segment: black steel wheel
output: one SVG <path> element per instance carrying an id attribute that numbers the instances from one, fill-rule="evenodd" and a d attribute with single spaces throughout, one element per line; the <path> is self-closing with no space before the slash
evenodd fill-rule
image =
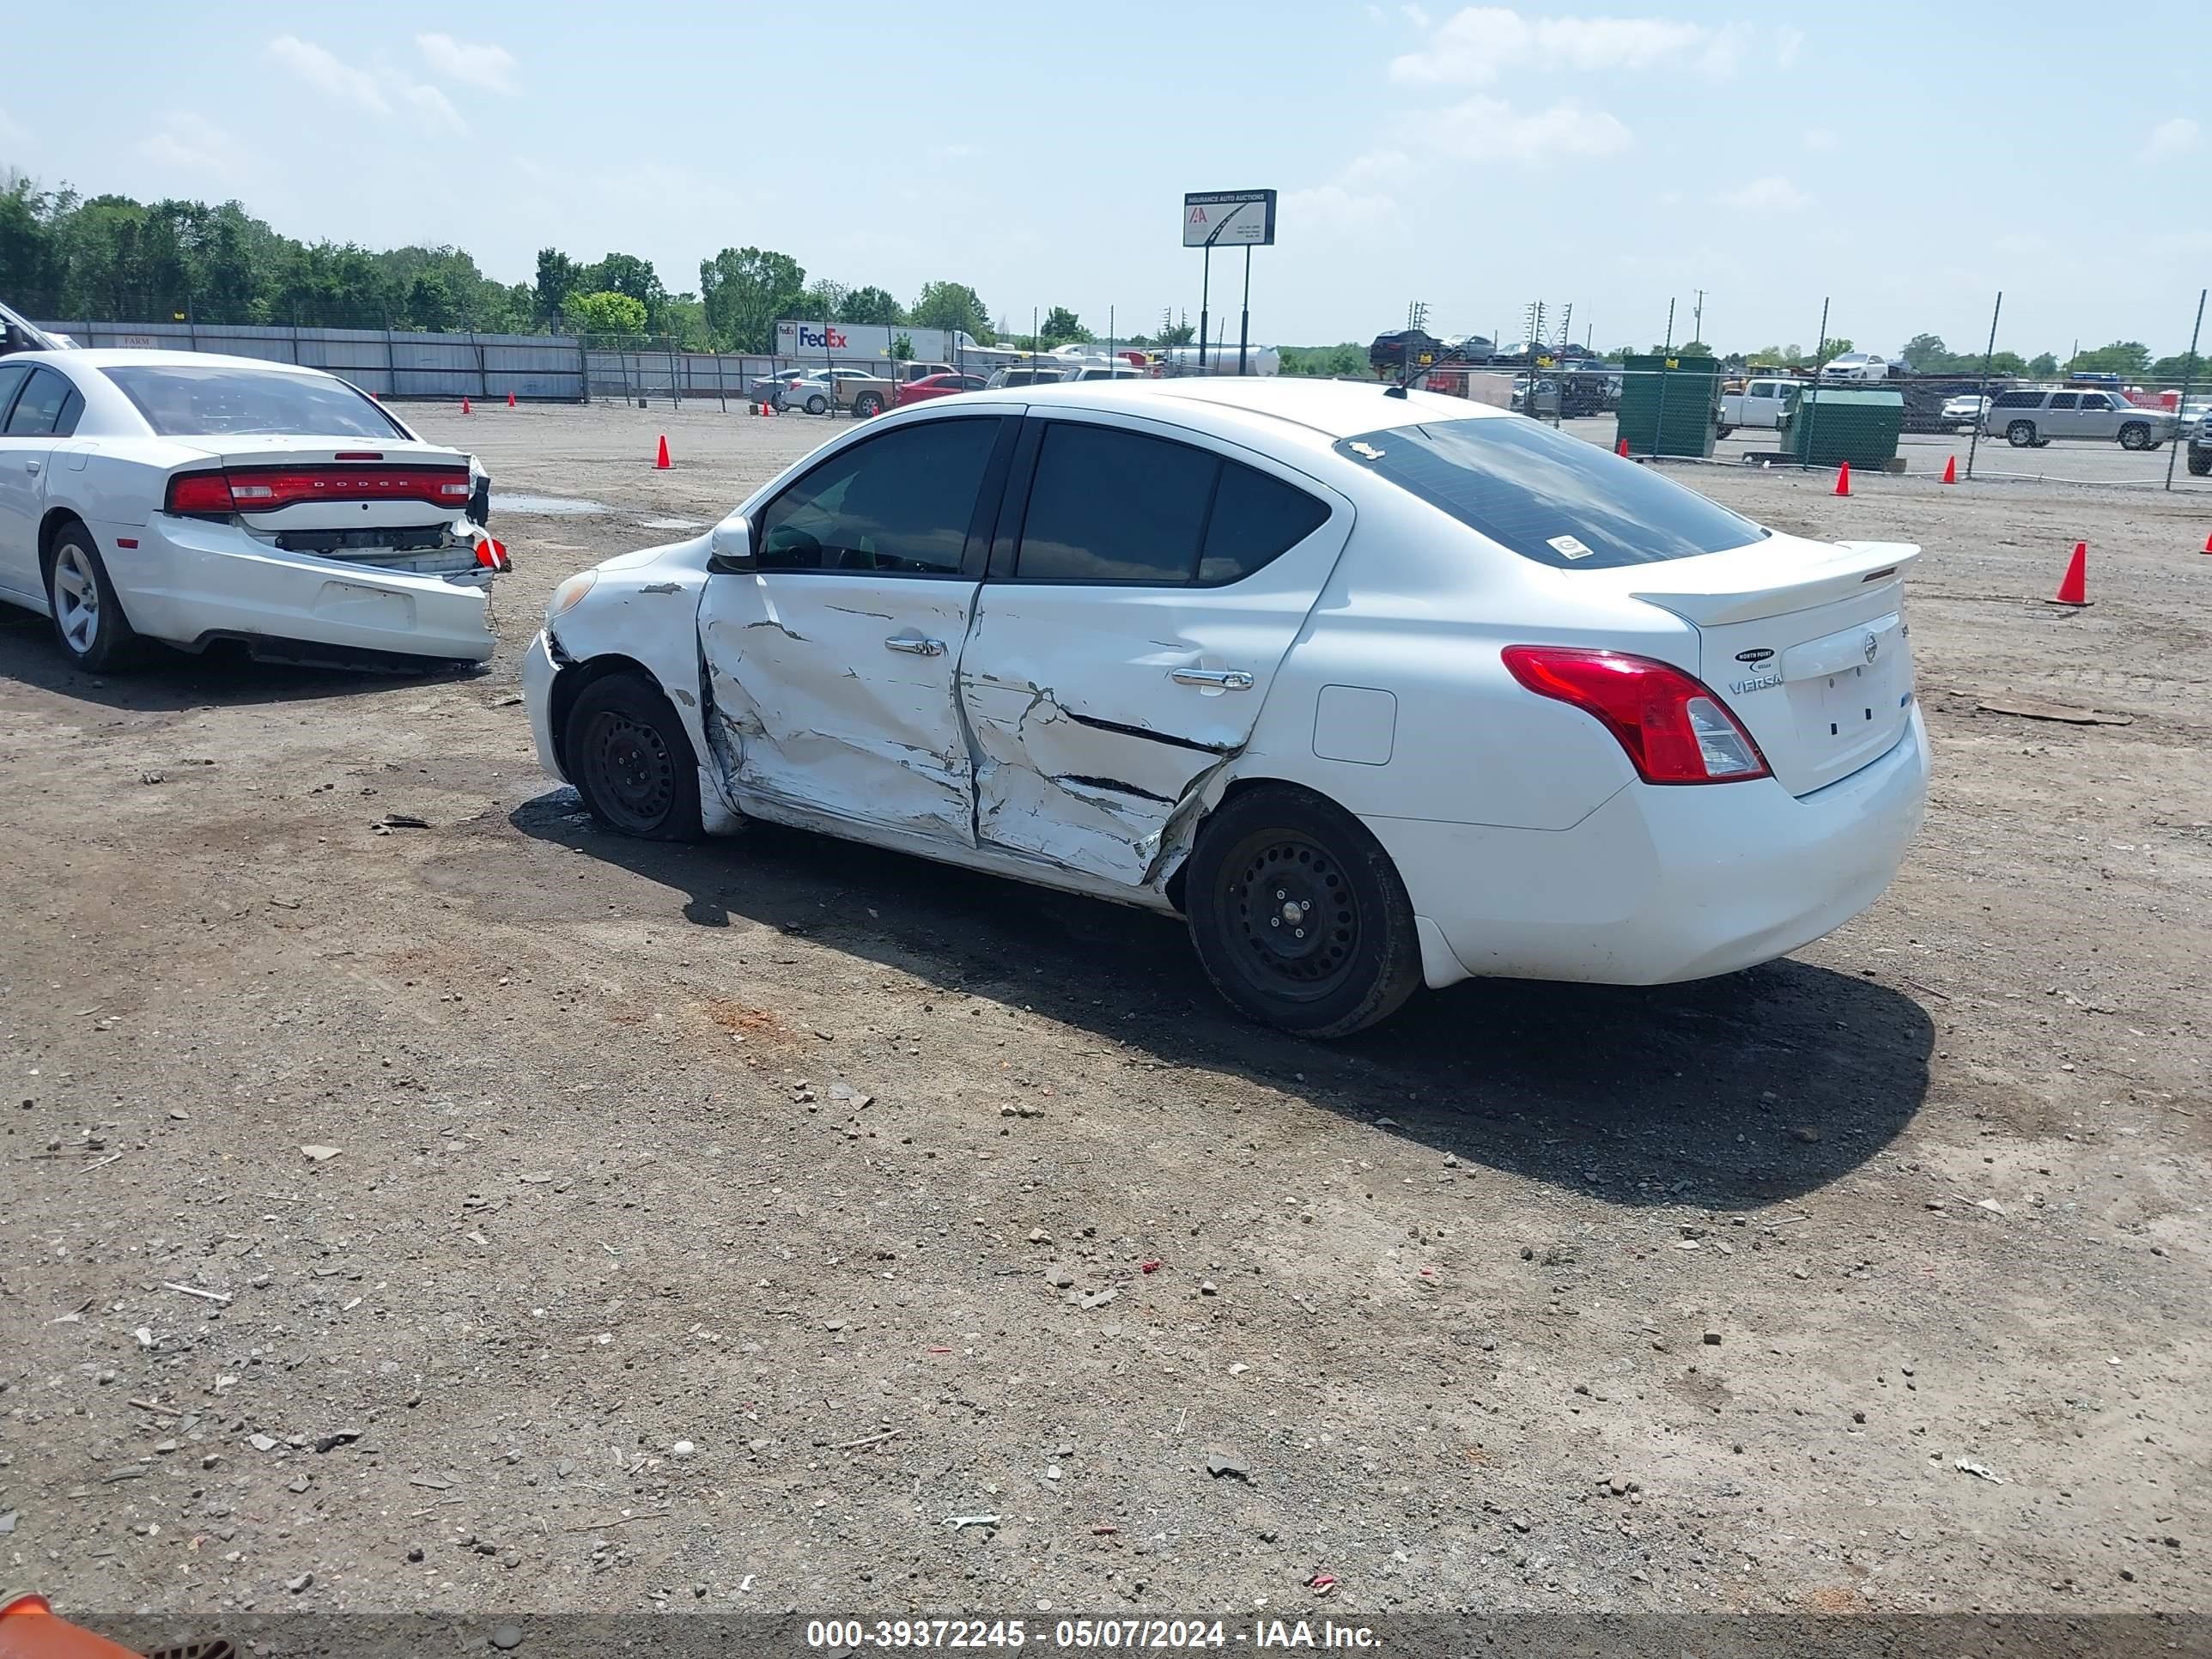
<path id="1" fill-rule="evenodd" d="M 1187 908 L 1194 944 L 1211 978 L 1227 1000 L 1254 1018 L 1303 1035 L 1324 1038 L 1347 1035 L 1386 1018 L 1419 984 L 1420 965 L 1412 907 L 1389 856 L 1357 820 L 1319 795 L 1289 785 L 1265 785 L 1233 797 L 1205 825 L 1186 879 Z"/>
<path id="2" fill-rule="evenodd" d="M 578 696 L 565 726 L 563 766 L 592 815 L 609 828 L 641 839 L 689 840 L 702 833 L 696 757 L 674 709 L 658 687 L 632 672 L 593 679 Z"/>

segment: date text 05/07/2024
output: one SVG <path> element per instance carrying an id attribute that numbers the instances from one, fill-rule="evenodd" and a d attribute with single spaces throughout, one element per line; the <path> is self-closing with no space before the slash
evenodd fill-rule
<path id="1" fill-rule="evenodd" d="M 1269 1650 L 1322 1650 L 1370 1651 L 1380 1649 L 1379 1638 L 1369 1626 L 1325 1620 L 1264 1619 L 1243 1624 L 1216 1619 L 1061 1619 L 1049 1625 L 1019 1619 L 940 1618 L 866 1620 L 848 1619 L 809 1620 L 805 1631 L 807 1647 L 831 1654 L 852 1654 L 866 1650 L 1008 1650 L 1031 1645 L 1073 1651 L 1176 1651 L 1245 1648 Z"/>

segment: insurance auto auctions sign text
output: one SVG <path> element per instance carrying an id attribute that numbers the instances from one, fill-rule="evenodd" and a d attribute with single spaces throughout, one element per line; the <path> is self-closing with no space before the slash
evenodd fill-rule
<path id="1" fill-rule="evenodd" d="M 1277 191 L 1269 189 L 1187 193 L 1183 199 L 1182 245 L 1188 247 L 1273 245 Z"/>

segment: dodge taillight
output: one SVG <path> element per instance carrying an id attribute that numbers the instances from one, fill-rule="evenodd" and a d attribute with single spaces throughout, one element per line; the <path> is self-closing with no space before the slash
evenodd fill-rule
<path id="1" fill-rule="evenodd" d="M 1657 784 L 1700 784 L 1750 780 L 1771 775 L 1754 740 L 1717 696 L 1694 678 L 1663 662 L 1613 651 L 1513 645 L 1501 653 L 1505 666 L 1525 689 L 1582 709 L 1605 726 L 1615 736 L 1644 782 Z"/>
<path id="2" fill-rule="evenodd" d="M 471 487 L 465 468 L 358 465 L 338 466 L 243 468 L 182 472 L 170 477 L 165 510 L 178 515 L 270 512 L 308 502 L 420 501 L 457 510 L 467 506 Z"/>

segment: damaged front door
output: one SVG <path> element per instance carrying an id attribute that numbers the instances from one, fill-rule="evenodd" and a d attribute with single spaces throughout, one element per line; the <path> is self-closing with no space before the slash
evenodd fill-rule
<path id="1" fill-rule="evenodd" d="M 1210 777 L 1246 744 L 1273 675 L 1331 573 L 1352 527 L 1350 504 L 1310 479 L 1254 453 L 1213 445 L 1182 428 L 1115 415 L 1070 411 L 1066 417 L 1030 421 L 961 666 L 961 695 L 980 759 L 975 779 L 977 841 L 1135 886 L 1168 874 L 1191 806 Z"/>
<path id="2" fill-rule="evenodd" d="M 740 807 L 878 827 L 972 846 L 972 769 L 953 684 L 988 532 L 974 526 L 986 476 L 1014 422 L 988 413 L 899 425 L 842 448 L 780 491 L 753 514 L 757 570 L 713 574 L 699 611 L 702 644 L 713 706 L 709 730 L 717 764 Z"/>

